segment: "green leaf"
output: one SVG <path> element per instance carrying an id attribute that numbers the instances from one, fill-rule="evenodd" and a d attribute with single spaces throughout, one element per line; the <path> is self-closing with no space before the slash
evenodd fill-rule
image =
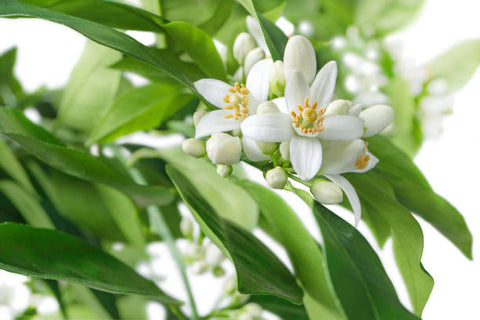
<path id="1" fill-rule="evenodd" d="M 274 295 L 298 304 L 302 302 L 302 291 L 297 285 L 293 276 L 278 258 L 264 245 L 250 233 L 230 222 L 220 217 L 214 208 L 203 198 L 198 189 L 179 171 L 168 164 L 167 172 L 185 203 L 189 206 L 192 213 L 202 229 L 234 263 L 237 273 L 238 290 L 243 294 L 264 295 Z"/>
<path id="2" fill-rule="evenodd" d="M 73 16 L 100 23 L 113 28 L 128 30 L 150 31 L 155 32 L 162 32 L 161 26 L 164 22 L 162 17 L 153 14 L 145 10 L 116 1 L 104 0 L 21 0 L 23 2 L 46 8 Z"/>
<path id="3" fill-rule="evenodd" d="M 129 90 L 119 96 L 110 108 L 106 112 L 97 123 L 88 142 L 90 144 L 97 142 L 109 142 L 119 137 L 133 132 L 155 128 L 178 111 L 192 100 L 192 96 L 184 93 L 178 85 L 164 82 L 160 84 L 152 84 Z"/>
<path id="4" fill-rule="evenodd" d="M 457 44 L 427 64 L 428 77 L 433 80 L 438 78 L 446 80 L 449 85 L 448 89 L 450 92 L 455 91 L 463 87 L 474 74 L 480 64 L 480 39 L 473 39 Z"/>
<path id="5" fill-rule="evenodd" d="M 208 77 L 218 79 L 226 79 L 225 69 L 221 58 L 216 48 L 212 38 L 203 30 L 187 22 L 181 21 L 177 21 L 175 22 L 168 23 L 163 26 L 166 31 L 185 51 L 197 64 L 205 73 Z"/>
<path id="6" fill-rule="evenodd" d="M 23 91 L 20 84 L 19 84 L 14 75 L 14 67 L 16 60 L 17 50 L 15 47 L 8 50 L 0 55 L 0 106 L 5 105 L 14 106 L 17 102 L 18 96 L 23 94 Z"/>
<path id="7" fill-rule="evenodd" d="M 31 183 L 29 178 L 21 164 L 18 160 L 15 155 L 10 149 L 7 143 L 4 139 L 0 138 L 0 168 L 2 169 L 15 180 L 24 188 L 32 193 L 36 192 L 35 191 Z"/>
<path id="8" fill-rule="evenodd" d="M 110 69 L 109 66 L 123 57 L 119 52 L 103 46 L 89 40 L 80 58 L 72 72 L 69 80 L 61 98 L 58 117 L 58 121 L 74 128 L 86 131 L 91 131 L 98 120 L 100 115 L 112 104 L 117 94 L 119 88 L 121 77 L 121 71 Z"/>
<path id="9" fill-rule="evenodd" d="M 154 283 L 140 276 L 132 269 L 113 257 L 91 245 L 65 233 L 52 230 L 32 228 L 28 226 L 9 223 L 2 223 L 0 227 L 0 237 L 2 245 L 0 249 L 0 267 L 5 270 L 30 276 L 45 279 L 62 280 L 83 285 L 100 290 L 114 293 L 133 294 L 145 295 L 165 303 L 178 304 L 179 302 L 163 293 Z"/>
<path id="10" fill-rule="evenodd" d="M 427 302 L 433 288 L 434 283 L 433 279 L 424 268 L 421 263 L 421 259 L 423 252 L 423 233 L 421 227 L 409 211 L 393 198 L 393 193 L 389 190 L 384 188 L 385 183 L 378 183 L 379 177 L 365 174 L 347 174 L 346 177 L 352 184 L 359 195 L 362 203 L 367 203 L 373 215 L 378 215 L 390 225 L 392 236 L 394 253 L 396 261 L 408 291 L 413 308 L 414 313 L 418 316 L 420 316 Z"/>
<path id="11" fill-rule="evenodd" d="M 240 183 L 244 188 L 255 200 L 259 206 L 261 213 L 275 237 L 286 250 L 294 269 L 296 276 L 304 290 L 305 298 L 308 294 L 312 299 L 304 300 L 305 307 L 308 313 L 313 315 L 314 307 L 317 313 L 316 316 L 321 316 L 325 319 L 341 319 L 342 312 L 338 308 L 338 302 L 336 296 L 330 289 L 330 283 L 324 265 L 324 259 L 319 247 L 295 212 L 277 195 L 273 192 L 255 183 L 243 179 Z M 318 310 L 322 310 L 322 314 L 318 314 Z"/>
<path id="12" fill-rule="evenodd" d="M 48 165 L 62 172 L 87 181 L 109 185 L 122 191 L 134 200 L 138 205 L 143 206 L 154 204 L 162 205 L 171 202 L 174 198 L 166 188 L 159 186 L 143 186 L 133 183 L 131 179 L 113 167 L 106 161 L 102 158 L 96 157 L 84 152 L 64 147 L 50 134 L 28 120 L 20 111 L 6 108 L 0 108 L 0 132 L 3 133 L 26 149 Z M 37 131 L 42 136 L 36 136 Z"/>
<path id="13" fill-rule="evenodd" d="M 317 203 L 314 210 L 316 218 L 320 227 L 324 241 L 324 251 L 327 267 L 335 290 L 346 313 L 348 319 L 419 319 L 408 311 L 400 302 L 394 288 L 377 255 L 365 238 L 356 229 L 323 206 Z"/>
<path id="14" fill-rule="evenodd" d="M 300 305 L 296 305 L 289 302 L 283 299 L 278 298 L 273 296 L 263 296 L 260 295 L 256 296 L 250 296 L 249 302 L 257 303 L 264 309 L 269 311 L 277 315 L 283 319 L 307 320 L 309 319 L 304 307 Z"/>
<path id="15" fill-rule="evenodd" d="M 179 20 L 188 22 L 194 25 L 198 26 L 214 18 L 219 18 L 215 16 L 217 7 L 221 6 L 223 2 L 229 2 L 224 0 L 184 0 L 180 1 L 176 0 L 159 0 L 162 14 L 164 18 L 170 21 L 175 21 Z"/>
<path id="16" fill-rule="evenodd" d="M 443 198 L 435 193 L 421 172 L 410 158 L 393 145 L 384 137 L 379 136 L 369 139 L 369 148 L 380 160 L 375 169 L 380 175 L 384 177 L 392 187 L 399 202 L 434 226 L 440 232 L 454 244 L 468 258 L 472 259 L 472 236 L 461 213 L 457 210 Z"/>

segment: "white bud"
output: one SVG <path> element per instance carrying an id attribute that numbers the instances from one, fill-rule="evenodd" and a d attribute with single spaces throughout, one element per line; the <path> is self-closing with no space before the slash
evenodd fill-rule
<path id="1" fill-rule="evenodd" d="M 352 107 L 351 108 L 348 113 L 350 115 L 357 116 L 357 118 L 360 114 L 363 108 L 364 107 L 360 104 L 356 104 Z"/>
<path id="2" fill-rule="evenodd" d="M 437 78 L 437 79 L 432 80 L 428 85 L 427 89 L 430 94 L 435 95 L 444 95 L 448 93 L 449 85 L 447 81 L 445 79 L 441 78 Z"/>
<path id="3" fill-rule="evenodd" d="M 275 189 L 282 189 L 284 188 L 287 181 L 287 176 L 284 170 L 280 167 L 276 167 L 266 172 L 266 181 L 268 186 Z"/>
<path id="4" fill-rule="evenodd" d="M 281 112 L 280 111 L 277 105 L 269 100 L 258 105 L 257 109 L 256 114 L 277 113 Z"/>
<path id="5" fill-rule="evenodd" d="M 258 147 L 262 153 L 268 155 L 272 154 L 275 150 L 277 146 L 276 144 L 277 143 L 256 141 L 256 143 Z"/>
<path id="6" fill-rule="evenodd" d="M 191 238 L 193 236 L 194 226 L 193 228 L 193 223 L 190 219 L 186 217 L 182 217 L 181 221 L 180 222 L 180 230 L 183 235 L 187 238 Z"/>
<path id="7" fill-rule="evenodd" d="M 348 115 L 350 110 L 352 106 L 352 103 L 347 100 L 339 99 L 333 101 L 327 106 L 326 111 L 324 115 L 326 116 L 335 115 Z"/>
<path id="8" fill-rule="evenodd" d="M 393 122 L 394 116 L 394 111 L 392 107 L 385 105 L 376 105 L 363 110 L 358 117 L 364 120 L 365 132 L 363 137 L 369 137 L 374 135 L 382 131 L 389 125 Z"/>
<path id="9" fill-rule="evenodd" d="M 219 265 L 224 261 L 225 257 L 223 253 L 215 244 L 211 243 L 207 246 L 205 254 L 205 261 L 210 265 L 214 266 Z"/>
<path id="10" fill-rule="evenodd" d="M 217 165 L 216 171 L 218 175 L 219 175 L 224 178 L 229 176 L 232 173 L 233 169 L 230 165 Z"/>
<path id="11" fill-rule="evenodd" d="M 205 249 L 200 245 L 196 243 L 192 242 L 190 242 L 189 244 L 188 242 L 186 249 L 185 254 L 188 258 L 195 259 L 201 259 L 204 257 L 205 253 Z"/>
<path id="12" fill-rule="evenodd" d="M 243 76 L 244 70 L 243 66 L 240 66 L 233 75 L 232 80 L 236 82 L 243 82 Z"/>
<path id="13" fill-rule="evenodd" d="M 255 41 L 251 35 L 245 32 L 241 32 L 236 38 L 233 45 L 233 54 L 238 63 L 242 65 L 243 64 L 247 54 L 256 47 L 256 45 Z"/>
<path id="14" fill-rule="evenodd" d="M 206 149 L 205 142 L 202 141 L 194 138 L 190 138 L 185 140 L 182 142 L 182 148 L 185 153 L 196 158 L 198 158 L 203 157 L 206 153 Z"/>
<path id="15" fill-rule="evenodd" d="M 237 163 L 240 161 L 241 151 L 242 151 L 240 137 L 233 137 L 227 134 L 223 133 L 214 133 L 211 137 L 206 144 L 206 148 L 207 154 L 210 160 L 215 164 L 232 165 Z"/>
<path id="16" fill-rule="evenodd" d="M 316 58 L 314 49 L 312 45 L 308 39 L 303 36 L 297 35 L 290 38 L 287 43 L 285 50 L 284 57 L 284 66 L 285 78 L 288 80 L 293 71 L 293 70 L 297 69 L 301 71 L 306 79 L 308 84 L 311 84 L 313 82 L 316 72 Z"/>
<path id="17" fill-rule="evenodd" d="M 202 110 L 197 110 L 193 115 L 193 122 L 196 127 L 201 118 L 207 114 L 208 112 L 206 110 L 200 109 Z"/>
<path id="18" fill-rule="evenodd" d="M 256 319 L 258 318 L 253 315 L 249 313 L 243 313 L 238 316 L 238 320 L 258 320 Z"/>
<path id="19" fill-rule="evenodd" d="M 280 153 L 283 159 L 287 161 L 290 161 L 290 143 L 289 141 L 285 141 L 281 143 L 279 147 Z"/>
<path id="20" fill-rule="evenodd" d="M 254 316 L 255 317 L 261 317 L 263 312 L 263 310 L 261 306 L 256 303 L 249 303 L 245 305 L 243 309 L 248 313 Z"/>
<path id="21" fill-rule="evenodd" d="M 321 180 L 315 183 L 311 189 L 311 193 L 318 202 L 325 204 L 337 204 L 343 201 L 343 193 L 340 187 L 334 183 L 329 181 Z"/>
<path id="22" fill-rule="evenodd" d="M 249 75 L 248 74 L 252 66 L 256 63 L 265 58 L 265 52 L 260 48 L 256 48 L 252 50 L 246 55 L 244 63 L 244 67 L 245 75 Z"/>
<path id="23" fill-rule="evenodd" d="M 234 292 L 231 299 L 231 305 L 241 305 L 248 301 L 248 300 L 250 296 L 248 295 L 241 294 L 237 292 Z"/>
<path id="24" fill-rule="evenodd" d="M 282 61 L 278 60 L 273 63 L 273 64 L 270 69 L 270 89 L 273 94 L 277 96 L 283 96 L 286 82 L 285 77 L 284 69 L 284 65 Z"/>
<path id="25" fill-rule="evenodd" d="M 202 260 L 194 262 L 191 266 L 192 269 L 191 269 L 194 274 L 199 275 L 204 274 L 208 269 L 208 264 L 204 261 Z"/>

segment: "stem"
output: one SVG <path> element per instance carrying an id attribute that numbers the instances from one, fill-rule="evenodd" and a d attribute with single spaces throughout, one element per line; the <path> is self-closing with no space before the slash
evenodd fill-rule
<path id="1" fill-rule="evenodd" d="M 157 206 L 150 206 L 146 208 L 152 231 L 153 232 L 159 234 L 165 241 L 172 255 L 175 260 L 184 283 L 185 290 L 187 291 L 188 298 L 192 313 L 192 320 L 199 320 L 197 309 L 185 269 L 183 259 L 176 245 L 175 240 L 160 210 Z M 115 156 L 125 168 L 133 179 L 135 183 L 142 185 L 147 185 L 147 182 L 138 169 L 128 166 L 126 160 L 123 155 L 122 155 L 118 146 L 112 146 L 113 151 Z M 172 312 L 186 320 L 189 319 L 183 315 L 177 306 L 168 306 L 173 309 Z"/>

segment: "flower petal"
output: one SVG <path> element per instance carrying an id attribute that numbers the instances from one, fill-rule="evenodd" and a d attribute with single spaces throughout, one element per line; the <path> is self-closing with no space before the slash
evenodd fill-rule
<path id="1" fill-rule="evenodd" d="M 268 142 L 280 142 L 289 140 L 293 134 L 293 130 L 291 122 L 291 118 L 289 115 L 281 113 L 270 113 L 266 114 L 259 114 L 248 117 L 241 123 L 241 128 L 243 136 L 257 141 Z"/>
<path id="2" fill-rule="evenodd" d="M 248 74 L 246 82 L 246 88 L 250 91 L 249 98 L 253 95 L 255 98 L 261 102 L 267 101 L 269 91 L 270 73 L 270 69 L 273 63 L 272 59 L 263 59 L 253 65 Z"/>
<path id="3" fill-rule="evenodd" d="M 288 114 L 288 112 L 286 104 L 286 99 L 283 97 L 279 98 L 277 98 L 272 100 L 273 103 L 275 103 L 280 111 L 280 112 Z"/>
<path id="4" fill-rule="evenodd" d="M 323 152 L 320 140 L 313 138 L 302 137 L 295 135 L 290 139 L 290 159 L 293 168 L 302 180 L 311 180 L 318 172 L 322 163 L 322 156 Z"/>
<path id="5" fill-rule="evenodd" d="M 322 68 L 317 74 L 313 83 L 311 87 L 312 102 L 317 102 L 320 108 L 326 107 L 332 99 L 335 88 L 337 75 L 338 71 L 336 61 L 331 61 L 322 67 Z"/>
<path id="6" fill-rule="evenodd" d="M 330 145 L 324 144 L 324 151 L 322 168 L 322 172 L 329 174 L 339 174 L 349 172 L 356 171 L 355 163 L 360 156 L 362 155 L 365 148 L 365 142 L 360 139 L 358 139 L 351 141 L 344 141 L 331 144 Z"/>
<path id="7" fill-rule="evenodd" d="M 245 154 L 248 159 L 255 162 L 258 161 L 262 161 L 270 159 L 270 157 L 261 152 L 261 151 L 255 141 L 251 139 L 244 137 L 242 137 L 242 142 L 243 150 Z"/>
<path id="8" fill-rule="evenodd" d="M 335 183 L 343 190 L 347 197 L 351 205 L 355 218 L 355 225 L 357 228 L 361 218 L 361 206 L 359 198 L 354 188 L 351 184 L 347 179 L 340 175 L 324 174 L 324 176 L 331 180 L 331 181 Z"/>
<path id="9" fill-rule="evenodd" d="M 240 119 L 235 121 L 232 117 L 228 119 L 224 116 L 233 113 L 228 110 L 216 110 L 208 113 L 200 119 L 196 127 L 196 131 L 195 136 L 197 139 L 203 137 L 208 136 L 214 133 L 223 132 L 234 130 L 239 128 L 242 121 Z"/>
<path id="10" fill-rule="evenodd" d="M 366 172 L 374 168 L 379 161 L 379 159 L 377 158 L 372 154 L 368 151 L 367 150 L 366 155 L 369 156 L 369 160 L 367 166 L 363 169 L 358 169 L 356 168 L 350 172 L 355 172 L 362 173 Z"/>
<path id="11" fill-rule="evenodd" d="M 194 85 L 197 91 L 209 102 L 218 108 L 222 108 L 226 104 L 223 100 L 224 96 L 231 93 L 229 91 L 230 85 L 222 81 L 216 79 L 212 79 L 208 78 L 209 79 L 201 79 L 195 82 Z"/>
<path id="12" fill-rule="evenodd" d="M 351 140 L 359 138 L 363 135 L 364 130 L 363 126 L 364 124 L 363 120 L 359 119 L 358 117 L 347 115 L 333 115 L 324 118 L 323 124 L 325 129 L 318 135 L 319 138 L 327 140 Z"/>
<path id="13" fill-rule="evenodd" d="M 294 70 L 290 76 L 287 80 L 285 90 L 285 96 L 287 108 L 289 113 L 293 111 L 298 112 L 297 106 L 299 105 L 303 106 L 305 98 L 310 96 L 310 92 L 310 88 L 309 88 L 304 76 L 299 70 Z"/>
<path id="14" fill-rule="evenodd" d="M 314 79 L 316 70 L 316 57 L 314 49 L 310 41 L 302 35 L 297 35 L 290 38 L 287 43 L 285 48 L 284 57 L 284 67 L 286 80 L 290 77 L 294 70 L 298 70 L 302 72 L 307 82 L 307 84 L 311 84 Z"/>
<path id="15" fill-rule="evenodd" d="M 271 55 L 267 45 L 266 42 L 263 32 L 260 25 L 256 19 L 255 19 L 251 16 L 247 16 L 246 21 L 247 28 L 249 32 L 254 38 L 259 47 L 262 48 L 265 52 L 266 56 L 270 56 Z"/>

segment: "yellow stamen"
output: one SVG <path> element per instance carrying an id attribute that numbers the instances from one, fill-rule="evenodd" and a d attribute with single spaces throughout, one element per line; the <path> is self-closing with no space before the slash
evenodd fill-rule
<path id="1" fill-rule="evenodd" d="M 228 110 L 232 110 L 235 112 L 232 114 L 228 114 L 224 117 L 228 119 L 232 118 L 236 120 L 239 118 L 245 118 L 249 112 L 248 105 L 248 96 L 249 92 L 246 88 L 244 84 L 239 84 L 237 81 L 232 88 L 229 88 L 229 92 L 232 93 L 231 95 L 227 94 L 223 99 L 224 102 L 227 103 L 224 107 L 224 109 Z"/>
<path id="2" fill-rule="evenodd" d="M 361 156 L 358 157 L 355 163 L 355 167 L 359 170 L 363 170 L 364 169 L 368 166 L 370 158 L 370 156 L 368 155 L 366 155 L 367 150 L 368 142 L 365 142 L 365 147 Z"/>
<path id="3" fill-rule="evenodd" d="M 297 105 L 299 112 L 298 116 L 294 111 L 290 112 L 293 119 L 293 123 L 295 127 L 300 129 L 304 133 L 318 133 L 324 130 L 323 122 L 324 118 L 323 116 L 326 110 L 324 107 L 317 111 L 316 109 L 318 105 L 316 101 L 312 104 L 309 104 L 309 97 L 306 97 L 304 101 L 304 105 Z"/>

